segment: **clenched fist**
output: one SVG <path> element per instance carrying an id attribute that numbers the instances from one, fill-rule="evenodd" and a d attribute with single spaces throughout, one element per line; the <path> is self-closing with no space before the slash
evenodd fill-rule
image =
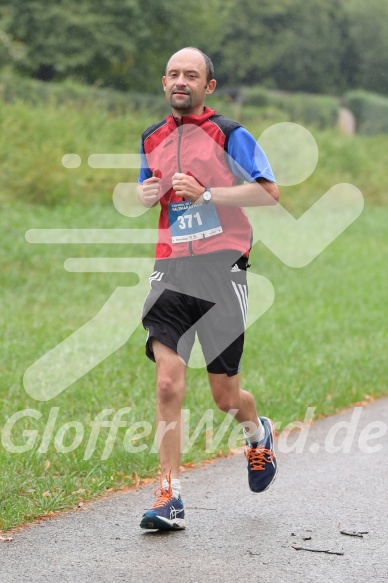
<path id="1" fill-rule="evenodd" d="M 158 201 L 160 197 L 159 187 L 162 176 L 161 170 L 157 169 L 153 169 L 153 176 L 147 179 L 142 183 L 143 195 L 143 201 L 145 206 L 149 208 L 155 205 Z"/>
<path id="2" fill-rule="evenodd" d="M 194 177 L 183 173 L 176 172 L 172 178 L 172 184 L 173 188 L 177 195 L 182 197 L 190 201 L 195 202 L 204 192 L 205 188 L 200 184 L 197 181 Z"/>

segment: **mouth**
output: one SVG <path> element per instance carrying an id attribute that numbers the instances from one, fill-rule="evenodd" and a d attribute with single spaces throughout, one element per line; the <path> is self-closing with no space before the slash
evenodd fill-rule
<path id="1" fill-rule="evenodd" d="M 188 92 L 180 91 L 173 91 L 173 95 L 177 95 L 188 96 L 189 94 Z"/>

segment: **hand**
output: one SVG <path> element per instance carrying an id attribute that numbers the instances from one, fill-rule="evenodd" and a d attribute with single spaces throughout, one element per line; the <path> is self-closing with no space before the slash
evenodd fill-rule
<path id="1" fill-rule="evenodd" d="M 143 189 L 143 197 L 144 205 L 149 208 L 155 205 L 158 201 L 160 197 L 159 189 L 159 185 L 161 180 L 162 174 L 159 169 L 154 169 L 153 176 L 143 181 L 142 185 Z"/>
<path id="2" fill-rule="evenodd" d="M 204 192 L 205 188 L 200 184 L 197 181 L 194 177 L 186 174 L 177 172 L 173 175 L 172 180 L 172 184 L 173 188 L 177 195 L 182 197 L 190 201 L 195 202 L 201 197 Z"/>

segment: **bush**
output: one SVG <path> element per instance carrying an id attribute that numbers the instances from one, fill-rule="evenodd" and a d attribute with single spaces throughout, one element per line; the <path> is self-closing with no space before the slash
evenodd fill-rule
<path id="1" fill-rule="evenodd" d="M 165 116 L 168 111 L 168 107 L 163 95 L 158 96 L 133 92 L 122 92 L 117 90 L 84 85 L 67 80 L 62 83 L 44 82 L 17 76 L 3 71 L 0 75 L 0 100 L 7 103 L 12 103 L 19 101 L 36 106 L 36 105 L 49 104 L 57 107 L 64 104 L 68 106 L 75 105 L 79 108 L 89 108 L 91 104 L 115 114 L 124 114 L 134 110 L 144 110 L 159 118 Z"/>
<path id="2" fill-rule="evenodd" d="M 242 89 L 242 98 L 244 105 L 260 107 L 272 107 L 282 111 L 286 114 L 289 121 L 304 123 L 322 129 L 336 127 L 338 119 L 339 103 L 337 99 L 333 97 L 298 93 L 295 94 L 277 91 L 270 91 L 260 87 L 251 87 Z"/>
<path id="3" fill-rule="evenodd" d="M 252 87 L 244 87 L 241 91 L 241 99 L 244 105 L 258 107 L 265 107 L 269 105 L 270 99 L 270 92 L 266 89 L 262 87 L 258 86 Z"/>
<path id="4" fill-rule="evenodd" d="M 344 97 L 344 104 L 352 111 L 355 116 L 357 125 L 357 132 L 370 135 L 388 133 L 388 98 L 375 94 L 360 90 L 356 90 L 347 93 Z"/>
<path id="5" fill-rule="evenodd" d="M 64 104 L 54 106 L 50 103 L 32 106 L 20 100 L 14 103 L 0 103 L 0 153 L 2 161 L 2 188 L 0 194 L 0 202 L 9 198 L 49 206 L 60 204 L 88 204 L 99 199 L 111 204 L 113 190 L 118 182 L 137 182 L 138 169 L 93 169 L 87 163 L 90 153 L 138 153 L 141 132 L 155 120 L 148 114 L 128 111 L 128 113 L 115 115 L 90 102 L 86 109 Z M 71 169 L 63 168 L 62 157 L 69 153 L 77 153 L 81 159 L 81 165 L 77 168 Z"/>

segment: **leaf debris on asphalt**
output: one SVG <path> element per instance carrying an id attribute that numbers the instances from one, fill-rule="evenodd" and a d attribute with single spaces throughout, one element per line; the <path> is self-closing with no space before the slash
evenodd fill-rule
<path id="1" fill-rule="evenodd" d="M 189 506 L 186 508 L 190 509 L 207 510 L 211 511 L 215 511 L 217 509 L 215 508 L 202 507 L 194 506 Z"/>
<path id="2" fill-rule="evenodd" d="M 354 531 L 340 530 L 340 533 L 344 535 L 351 536 L 355 537 L 362 538 L 364 534 L 368 534 L 369 531 Z"/>
<path id="3" fill-rule="evenodd" d="M 316 549 L 308 547 L 305 547 L 297 545 L 291 545 L 294 550 L 302 550 L 319 553 L 323 553 L 337 555 L 344 555 L 344 551 L 334 551 L 327 549 Z"/>

